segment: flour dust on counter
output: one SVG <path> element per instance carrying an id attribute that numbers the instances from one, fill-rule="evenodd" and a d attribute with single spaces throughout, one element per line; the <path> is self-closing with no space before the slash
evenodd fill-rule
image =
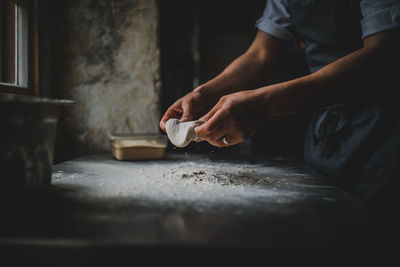
<path id="1" fill-rule="evenodd" d="M 105 157 L 99 160 L 94 160 L 90 158 L 84 158 L 56 165 L 53 174 L 53 184 L 57 186 L 77 186 L 81 187 L 80 193 L 83 198 L 115 198 L 125 201 L 135 200 L 144 203 L 159 203 L 164 206 L 180 204 L 194 205 L 200 207 L 205 205 L 208 207 L 230 205 L 244 207 L 258 202 L 269 203 L 289 204 L 303 198 L 301 191 L 290 184 L 312 180 L 312 177 L 293 168 L 285 168 L 273 166 L 267 166 L 261 163 L 237 163 L 226 161 L 214 161 L 209 158 L 193 155 L 189 156 L 176 154 L 168 156 L 166 160 L 160 161 L 147 161 L 125 162 L 117 161 Z M 276 208 L 280 205 L 259 205 L 261 209 Z"/>

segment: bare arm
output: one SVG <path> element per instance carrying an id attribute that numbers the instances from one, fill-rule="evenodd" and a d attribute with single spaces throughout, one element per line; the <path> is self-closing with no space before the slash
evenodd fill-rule
<path id="1" fill-rule="evenodd" d="M 246 52 L 235 60 L 220 74 L 206 83 L 196 88 L 191 92 L 179 99 L 172 105 L 168 109 L 165 113 L 160 122 L 160 128 L 165 132 L 165 124 L 168 119 L 172 118 L 176 118 L 182 121 L 196 120 L 208 112 L 219 100 L 222 96 L 243 90 L 252 89 L 260 87 L 262 83 L 268 75 L 274 71 L 274 68 L 286 51 L 289 44 L 259 30 L 254 40 Z"/>
<path id="2" fill-rule="evenodd" d="M 219 98 L 224 95 L 244 90 L 259 88 L 262 84 L 273 72 L 275 68 L 287 51 L 289 43 L 281 40 L 267 33 L 260 31 L 259 30 L 253 42 L 247 51 L 242 55 L 236 59 L 220 74 L 211 80 L 196 88 L 195 91 L 205 95 L 213 95 Z"/>
<path id="3" fill-rule="evenodd" d="M 243 91 L 224 96 L 208 113 L 201 118 L 207 122 L 196 128 L 196 135 L 216 146 L 226 146 L 222 141 L 223 136 L 228 137 L 232 144 L 240 143 L 246 138 L 266 119 L 281 115 L 293 113 L 319 106 L 330 104 L 341 100 L 362 97 L 366 94 L 378 96 L 389 93 L 381 89 L 387 87 L 387 81 L 395 77 L 400 56 L 400 29 L 395 29 L 367 37 L 364 41 L 364 47 L 346 56 L 335 61 L 316 72 L 297 79 L 260 88 L 255 90 Z"/>
<path id="4" fill-rule="evenodd" d="M 312 107 L 321 106 L 334 103 L 339 101 L 365 97 L 366 95 L 379 98 L 392 92 L 384 91 L 388 88 L 393 87 L 390 83 L 400 74 L 397 67 L 400 59 L 400 29 L 387 31 L 370 36 L 365 39 L 363 48 L 335 61 L 316 72 L 297 79 L 258 89 L 268 101 L 269 107 L 265 114 L 276 115 L 295 112 Z"/>

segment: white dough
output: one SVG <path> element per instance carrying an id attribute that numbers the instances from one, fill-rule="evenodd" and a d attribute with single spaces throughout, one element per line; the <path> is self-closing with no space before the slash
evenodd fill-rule
<path id="1" fill-rule="evenodd" d="M 166 123 L 166 129 L 168 137 L 172 144 L 173 144 L 177 147 L 185 147 L 193 140 L 197 137 L 194 132 L 194 128 L 202 124 L 202 122 L 200 121 L 195 121 L 181 122 L 177 119 L 169 119 Z"/>

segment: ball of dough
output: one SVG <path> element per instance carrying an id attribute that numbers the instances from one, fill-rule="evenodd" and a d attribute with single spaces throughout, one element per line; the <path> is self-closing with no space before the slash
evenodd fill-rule
<path id="1" fill-rule="evenodd" d="M 185 147 L 193 140 L 197 137 L 194 132 L 194 128 L 202 124 L 202 122 L 198 121 L 199 120 L 195 121 L 181 122 L 177 119 L 169 119 L 166 123 L 166 127 L 167 135 L 172 144 L 173 144 L 177 147 Z"/>

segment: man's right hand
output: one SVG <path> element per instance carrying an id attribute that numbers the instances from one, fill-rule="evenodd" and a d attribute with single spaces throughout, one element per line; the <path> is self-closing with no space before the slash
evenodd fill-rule
<path id="1" fill-rule="evenodd" d="M 160 127 L 165 133 L 166 131 L 165 125 L 167 121 L 172 118 L 178 119 L 182 122 L 196 120 L 208 112 L 216 103 L 220 99 L 210 96 L 205 96 L 198 91 L 199 90 L 195 90 L 185 95 L 170 106 L 163 116 L 160 122 Z"/>

